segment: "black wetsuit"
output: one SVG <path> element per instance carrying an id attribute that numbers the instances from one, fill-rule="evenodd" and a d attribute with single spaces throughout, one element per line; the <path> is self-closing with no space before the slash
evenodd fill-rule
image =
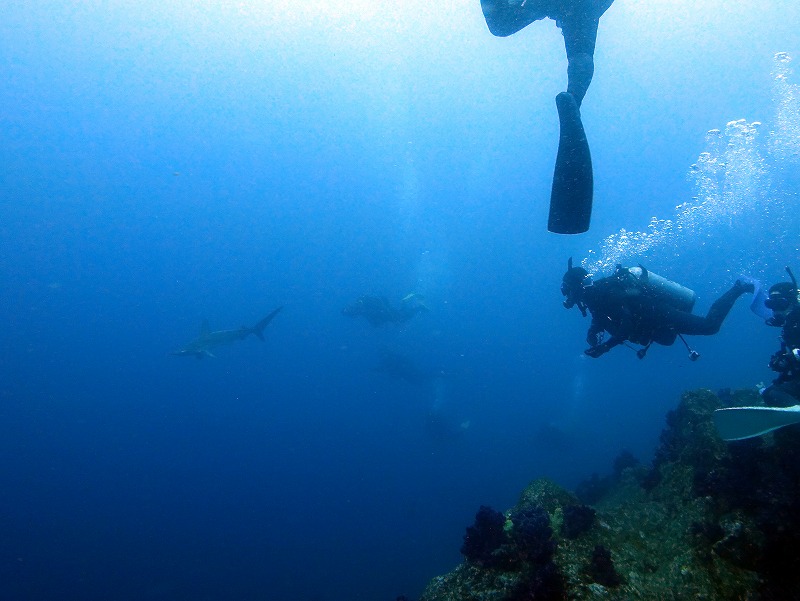
<path id="1" fill-rule="evenodd" d="M 781 348 L 771 357 L 769 365 L 779 375 L 763 393 L 766 404 L 772 406 L 790 406 L 800 403 L 800 363 L 793 351 L 800 349 L 800 305 L 796 305 L 787 315 L 782 327 L 781 338 Z"/>
<path id="2" fill-rule="evenodd" d="M 548 17 L 554 19 L 558 27 L 562 29 L 568 61 L 568 92 L 574 96 L 579 107 L 593 77 L 593 60 L 599 19 L 612 4 L 614 0 L 527 0 L 510 3 L 506 0 L 480 0 L 489 31 L 496 36 L 505 37 L 517 32 L 533 22 Z"/>
<path id="3" fill-rule="evenodd" d="M 670 345 L 674 343 L 678 335 L 711 335 L 716 334 L 739 296 L 748 291 L 747 287 L 737 283 L 713 303 L 706 316 L 700 316 L 677 308 L 666 299 L 650 294 L 644 286 L 638 285 L 629 278 L 623 278 L 616 275 L 600 280 L 584 290 L 582 302 L 591 313 L 592 321 L 587 334 L 587 342 L 591 347 L 585 351 L 589 356 L 597 357 L 627 340 L 646 347 L 652 343 Z M 604 341 L 603 332 L 609 332 L 610 338 Z"/>

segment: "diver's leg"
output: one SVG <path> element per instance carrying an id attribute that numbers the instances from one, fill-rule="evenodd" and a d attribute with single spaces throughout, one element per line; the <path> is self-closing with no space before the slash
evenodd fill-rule
<path id="1" fill-rule="evenodd" d="M 706 320 L 709 324 L 709 327 L 713 329 L 712 333 L 717 333 L 738 298 L 743 294 L 748 292 L 752 293 L 755 290 L 753 284 L 737 281 L 732 287 L 713 303 L 706 316 Z"/>
<path id="2" fill-rule="evenodd" d="M 584 15 L 567 17 L 561 24 L 568 61 L 568 92 L 559 94 L 556 99 L 560 122 L 560 136 L 552 187 L 548 230 L 557 233 L 575 234 L 587 231 L 590 224 L 593 194 L 593 171 L 589 145 L 581 119 L 579 107 L 591 81 L 593 73 L 593 55 L 597 32 L 598 20 Z"/>
<path id="3" fill-rule="evenodd" d="M 595 18 L 599 19 L 608 9 L 612 5 L 614 0 L 595 0 L 593 8 L 593 14 Z"/>
<path id="4" fill-rule="evenodd" d="M 746 292 L 753 292 L 753 285 L 737 281 L 734 286 L 714 302 L 705 317 L 678 311 L 672 313 L 676 329 L 680 334 L 699 335 L 711 335 L 716 334 L 738 298 Z"/>
<path id="5" fill-rule="evenodd" d="M 592 80 L 594 71 L 593 56 L 595 49 L 599 20 L 588 16 L 582 16 L 565 20 L 562 26 L 568 63 L 568 85 L 567 90 L 575 99 L 579 108 Z"/>
<path id="6" fill-rule="evenodd" d="M 481 0 L 481 6 L 488 28 L 493 35 L 500 37 L 505 37 L 517 32 L 536 20 L 543 19 L 547 14 L 540 8 L 541 0 Z"/>
<path id="7" fill-rule="evenodd" d="M 678 334 L 674 329 L 670 327 L 655 329 L 652 335 L 652 341 L 658 344 L 666 346 L 671 346 L 676 341 Z"/>

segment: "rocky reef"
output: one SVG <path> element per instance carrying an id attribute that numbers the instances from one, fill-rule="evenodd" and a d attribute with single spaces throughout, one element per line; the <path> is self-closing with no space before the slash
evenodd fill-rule
<path id="1" fill-rule="evenodd" d="M 543 478 L 529 484 L 514 507 L 502 514 L 482 506 L 468 531 L 462 551 L 466 560 L 448 574 L 432 579 L 419 601 L 516 601 L 674 599 L 765 601 L 800 599 L 800 432 L 793 426 L 756 439 L 727 443 L 718 438 L 711 418 L 713 410 L 723 405 L 718 396 L 707 390 L 685 392 L 677 409 L 670 412 L 651 467 L 639 464 L 628 454 L 620 455 L 610 476 L 591 478 L 572 493 Z M 761 405 L 756 390 L 725 392 L 725 406 Z"/>

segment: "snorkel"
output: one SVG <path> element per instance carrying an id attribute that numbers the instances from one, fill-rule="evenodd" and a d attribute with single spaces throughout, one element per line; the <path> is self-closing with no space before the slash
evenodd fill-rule
<path id="1" fill-rule="evenodd" d="M 790 267 L 786 265 L 785 269 L 789 276 L 794 287 L 796 292 L 798 291 L 798 286 L 797 281 Z"/>
<path id="2" fill-rule="evenodd" d="M 587 314 L 587 308 L 582 299 L 582 294 L 585 287 L 591 285 L 591 278 L 587 271 L 581 267 L 573 267 L 573 261 L 571 256 L 568 260 L 568 268 L 562 279 L 561 290 L 562 294 L 566 297 L 563 302 L 563 306 L 568 309 L 577 306 L 584 318 Z"/>

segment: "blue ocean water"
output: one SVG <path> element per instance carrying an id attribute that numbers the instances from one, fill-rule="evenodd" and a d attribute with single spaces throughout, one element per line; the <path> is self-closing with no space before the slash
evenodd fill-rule
<path id="1" fill-rule="evenodd" d="M 582 108 L 595 166 L 595 212 L 590 232 L 570 238 L 546 233 L 547 206 L 558 134 L 554 98 L 566 83 L 562 38 L 552 21 L 537 22 L 509 39 L 489 35 L 477 1 L 378 3 L 357 0 L 322 2 L 146 2 L 11 2 L 0 21 L 0 477 L 0 599 L 376 601 L 418 596 L 429 579 L 459 563 L 462 536 L 480 504 L 508 508 L 528 481 L 545 475 L 570 488 L 594 472 L 605 473 L 621 449 L 649 461 L 665 416 L 684 389 L 752 386 L 772 377 L 765 363 L 778 340 L 740 301 L 718 336 L 690 340 L 703 357 L 691 363 L 682 347 L 653 347 L 644 361 L 622 347 L 596 361 L 582 355 L 587 320 L 561 306 L 560 280 L 570 255 L 601 275 L 617 262 L 638 263 L 696 290 L 700 313 L 742 273 L 777 282 L 787 264 L 800 271 L 800 90 L 790 57 L 800 55 L 800 5 L 794 2 L 616 2 L 601 21 L 594 81 Z M 384 295 L 396 304 L 409 292 L 423 294 L 429 310 L 405 324 L 377 328 L 341 315 L 342 308 L 363 294 Z M 264 344 L 252 337 L 199 360 L 169 355 L 197 335 L 203 319 L 215 330 L 251 326 L 279 305 L 285 307 L 268 327 Z M 385 352 L 399 353 L 440 378 L 416 385 L 375 370 Z"/>

